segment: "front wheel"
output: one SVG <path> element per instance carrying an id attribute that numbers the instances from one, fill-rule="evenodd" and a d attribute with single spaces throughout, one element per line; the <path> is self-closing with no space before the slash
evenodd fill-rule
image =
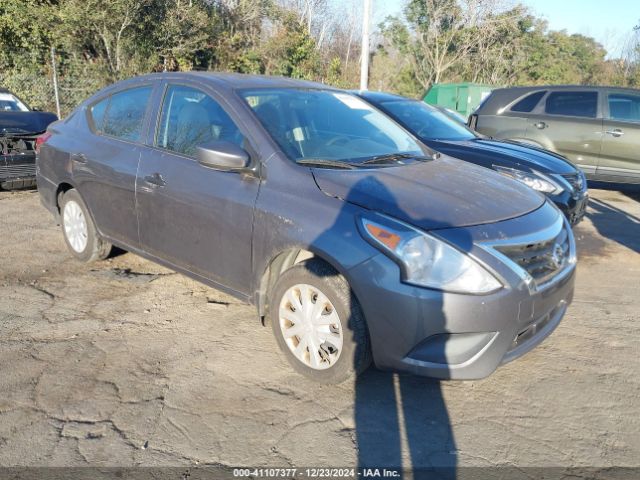
<path id="1" fill-rule="evenodd" d="M 316 381 L 323 383 L 340 383 L 364 371 L 371 364 L 371 351 L 367 327 L 361 308 L 345 278 L 320 259 L 311 259 L 284 272 L 277 282 L 270 297 L 269 317 L 278 345 L 296 371 Z"/>
<path id="2" fill-rule="evenodd" d="M 75 190 L 69 190 L 63 195 L 61 203 L 61 224 L 64 238 L 68 248 L 74 257 L 83 262 L 89 262 L 107 258 L 111 250 L 112 245 L 100 237 L 90 216 L 87 208 L 79 193 Z"/>

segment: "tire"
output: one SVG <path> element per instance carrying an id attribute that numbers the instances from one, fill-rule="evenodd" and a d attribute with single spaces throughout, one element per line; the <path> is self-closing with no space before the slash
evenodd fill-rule
<path id="1" fill-rule="evenodd" d="M 277 343 L 289 362 L 296 371 L 319 383 L 334 384 L 353 378 L 367 369 L 371 363 L 371 349 L 367 326 L 362 310 L 346 279 L 325 262 L 318 259 L 312 259 L 286 270 L 277 281 L 269 297 L 268 315 Z M 319 354 L 312 359 L 313 350 Z M 307 311 L 310 317 L 303 317 Z M 300 335 L 291 334 L 299 331 Z"/>
<path id="2" fill-rule="evenodd" d="M 96 229 L 93 221 L 86 205 L 77 191 L 74 189 L 65 192 L 60 203 L 60 212 L 61 226 L 66 245 L 73 256 L 77 259 L 83 262 L 90 262 L 106 259 L 111 251 L 112 245 L 100 237 Z"/>

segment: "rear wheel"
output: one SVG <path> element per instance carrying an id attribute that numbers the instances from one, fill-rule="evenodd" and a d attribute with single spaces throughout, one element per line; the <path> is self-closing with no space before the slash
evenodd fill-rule
<path id="1" fill-rule="evenodd" d="M 370 343 L 364 316 L 360 306 L 345 278 L 320 259 L 313 259 L 286 270 L 276 283 L 270 296 L 269 318 L 278 344 L 295 370 L 315 381 L 323 383 L 340 383 L 364 371 L 371 363 Z"/>
<path id="2" fill-rule="evenodd" d="M 112 245 L 100 237 L 90 216 L 87 208 L 79 193 L 75 190 L 69 190 L 63 195 L 60 207 L 61 215 L 61 224 L 64 238 L 68 248 L 74 257 L 81 261 L 88 262 L 107 258 L 111 250 Z"/>

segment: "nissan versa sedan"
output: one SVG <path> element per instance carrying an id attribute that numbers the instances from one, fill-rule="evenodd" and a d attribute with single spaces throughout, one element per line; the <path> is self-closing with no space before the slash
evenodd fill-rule
<path id="1" fill-rule="evenodd" d="M 565 214 L 572 225 L 579 223 L 585 215 L 588 200 L 587 183 L 583 172 L 565 158 L 546 150 L 513 142 L 494 140 L 477 134 L 462 124 L 453 120 L 441 111 L 420 101 L 386 93 L 365 91 L 356 93 L 364 99 L 394 119 L 432 149 L 459 159 L 492 169 L 504 175 L 515 179 L 548 196 Z"/>
<path id="2" fill-rule="evenodd" d="M 83 262 L 106 258 L 113 244 L 129 250 L 256 305 L 259 318 L 271 325 L 279 346 L 294 369 L 320 382 L 338 383 L 366 369 L 373 359 L 377 367 L 448 379 L 481 378 L 536 346 L 557 327 L 572 299 L 576 258 L 574 238 L 568 222 L 554 204 L 527 186 L 491 171 L 432 152 L 399 125 L 355 95 L 314 83 L 270 77 L 203 73 L 161 73 L 116 83 L 83 102 L 69 117 L 50 126 L 39 157 L 38 182 L 42 202 L 61 223 L 63 236 L 72 255 Z"/>

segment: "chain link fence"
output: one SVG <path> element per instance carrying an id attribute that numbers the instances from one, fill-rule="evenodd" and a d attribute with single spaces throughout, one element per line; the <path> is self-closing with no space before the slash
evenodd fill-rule
<path id="1" fill-rule="evenodd" d="M 64 56 L 54 53 L 33 60 L 32 64 L 14 65 L 8 67 L 0 65 L 0 88 L 8 89 L 19 97 L 33 109 L 58 113 L 58 103 L 61 119 L 69 113 L 83 100 L 110 83 L 108 76 L 99 70 L 88 67 L 76 68 L 73 63 L 64 60 Z"/>

